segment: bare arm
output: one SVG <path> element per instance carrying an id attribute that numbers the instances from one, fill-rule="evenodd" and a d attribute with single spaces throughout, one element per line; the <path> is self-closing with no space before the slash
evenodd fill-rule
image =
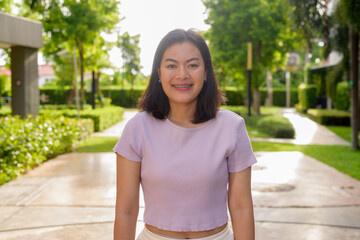
<path id="1" fill-rule="evenodd" d="M 251 166 L 243 171 L 234 173 L 230 173 L 229 182 L 228 197 L 228 201 L 229 209 L 231 217 L 234 236 L 236 240 L 255 240 L 255 231 L 254 222 L 253 207 L 251 191 Z"/>
<path id="2" fill-rule="evenodd" d="M 127 159 L 116 153 L 117 157 L 117 190 L 115 212 L 114 235 L 114 240 L 134 240 L 136 232 L 136 225 L 139 209 L 139 198 L 140 176 L 140 163 L 135 162 Z"/>

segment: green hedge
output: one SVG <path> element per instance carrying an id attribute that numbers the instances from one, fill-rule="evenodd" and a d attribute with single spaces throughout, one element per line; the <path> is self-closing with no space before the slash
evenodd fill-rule
<path id="1" fill-rule="evenodd" d="M 245 119 L 246 125 L 258 129 L 258 131 L 267 135 L 274 138 L 294 138 L 295 131 L 291 123 L 284 117 L 282 115 L 281 109 L 277 107 L 262 107 L 261 109 L 262 115 L 257 115 L 247 116 L 247 108 L 243 106 L 222 106 L 222 108 L 232 111 L 241 116 Z"/>
<path id="2" fill-rule="evenodd" d="M 19 116 L 11 117 L 6 117 L 0 118 L 0 185 L 13 179 L 50 158 L 62 153 L 71 151 L 77 145 L 89 137 L 93 131 L 93 122 L 88 119 L 82 119 L 78 120 L 54 115 L 49 116 L 44 116 L 28 117 L 20 120 Z"/>
<path id="3" fill-rule="evenodd" d="M 113 125 L 118 122 L 119 122 L 123 119 L 123 115 L 124 109 L 120 107 L 111 106 L 109 107 L 91 109 L 80 110 L 80 118 L 89 118 L 93 120 L 94 124 L 94 132 L 98 132 L 103 130 Z M 77 110 L 73 109 L 65 109 L 57 110 L 45 109 L 40 110 L 40 114 L 44 115 L 49 114 L 64 115 L 62 116 L 73 118 L 77 118 Z"/>
<path id="4" fill-rule="evenodd" d="M 345 111 L 349 110 L 350 106 L 350 87 L 348 82 L 341 82 L 337 84 L 336 89 L 336 100 L 334 103 L 335 108 L 339 110 L 345 110 Z"/>
<path id="5" fill-rule="evenodd" d="M 289 122 L 289 120 L 284 117 L 280 116 L 268 116 L 259 120 L 258 125 L 259 130 L 273 137 L 278 138 L 294 138 L 295 132 L 293 125 Z"/>
<path id="6" fill-rule="evenodd" d="M 102 95 L 107 98 L 111 98 L 111 104 L 118 106 L 122 106 L 128 108 L 136 106 L 139 98 L 141 97 L 143 90 L 141 89 L 134 89 L 134 99 L 131 98 L 131 90 L 129 89 L 121 90 L 123 89 L 116 89 L 102 88 L 101 91 Z M 40 94 L 44 94 L 49 96 L 49 101 L 45 104 L 66 104 L 67 99 L 70 94 L 70 89 L 61 90 L 52 88 L 40 88 Z M 228 89 L 224 91 L 228 100 L 226 105 L 244 105 L 247 94 L 243 89 Z M 273 106 L 286 106 L 286 89 L 273 88 Z M 297 89 L 291 89 L 291 101 L 290 105 L 293 106 L 298 102 L 298 94 Z M 263 106 L 267 97 L 267 89 L 260 89 L 261 106 L 262 104 Z M 91 93 L 86 92 L 85 97 L 87 105 L 91 102 Z"/>
<path id="7" fill-rule="evenodd" d="M 297 108 L 297 109 L 301 109 L 304 111 L 305 111 L 310 108 L 314 108 L 316 107 L 317 99 L 317 89 L 316 85 L 310 85 L 303 83 L 301 84 L 300 84 L 298 89 L 299 105 Z"/>
<path id="8" fill-rule="evenodd" d="M 346 111 L 335 110 L 317 109 L 309 109 L 307 112 L 308 116 L 312 119 L 320 124 L 324 125 L 345 126 L 350 126 L 350 113 Z"/>

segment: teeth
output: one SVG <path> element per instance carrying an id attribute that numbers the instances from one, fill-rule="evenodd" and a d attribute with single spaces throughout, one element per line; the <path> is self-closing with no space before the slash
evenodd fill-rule
<path id="1" fill-rule="evenodd" d="M 174 85 L 175 88 L 187 88 L 191 86 L 192 85 L 179 86 Z"/>

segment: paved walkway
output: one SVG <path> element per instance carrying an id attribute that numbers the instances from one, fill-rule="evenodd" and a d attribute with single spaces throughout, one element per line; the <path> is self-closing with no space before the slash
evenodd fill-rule
<path id="1" fill-rule="evenodd" d="M 28 240 L 53 239 L 99 240 L 112 239 L 116 187 L 115 164 L 115 155 L 111 153 L 70 153 L 61 155 L 45 163 L 21 177 L 0 187 L 0 239 L 14 240 L 24 239 Z M 291 239 L 312 240 L 333 240 L 360 239 L 360 182 L 345 175 L 299 152 L 256 152 L 258 162 L 253 168 L 252 186 L 255 209 L 256 235 L 258 240 L 287 240 Z M 141 194 L 138 224 L 138 233 L 143 226 L 142 216 L 144 209 L 144 202 Z M 114 132 L 121 133 L 120 129 L 113 127 L 109 134 Z"/>
<path id="2" fill-rule="evenodd" d="M 329 130 L 325 127 L 299 114 L 294 110 L 296 109 L 282 109 L 283 116 L 288 119 L 293 124 L 295 131 L 295 139 L 258 138 L 253 138 L 252 141 L 264 141 L 284 143 L 289 143 L 303 145 L 313 144 L 316 145 L 345 145 L 350 146 L 350 143 L 336 135 L 336 134 Z"/>

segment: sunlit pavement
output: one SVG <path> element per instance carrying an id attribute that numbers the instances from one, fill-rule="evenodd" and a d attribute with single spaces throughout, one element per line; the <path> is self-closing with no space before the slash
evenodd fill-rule
<path id="1" fill-rule="evenodd" d="M 0 187 L 0 239 L 28 239 L 74 239 L 99 240 L 112 239 L 116 187 L 115 164 L 115 153 L 69 153 L 57 157 L 13 181 Z M 360 182 L 345 175 L 299 152 L 256 152 L 258 162 L 253 168 L 252 181 L 256 226 L 256 239 L 260 240 L 317 239 L 335 240 L 342 239 L 360 239 Z M 144 202 L 141 194 L 137 233 L 143 228 L 143 218 Z"/>
<path id="2" fill-rule="evenodd" d="M 289 120 L 293 124 L 295 132 L 295 139 L 280 139 L 252 138 L 253 141 L 265 141 L 283 143 L 289 143 L 301 145 L 315 144 L 316 145 L 345 145 L 350 146 L 350 143 L 339 137 L 335 134 L 323 126 L 299 114 L 294 109 L 288 108 L 290 109 L 283 109 L 283 116 Z"/>

